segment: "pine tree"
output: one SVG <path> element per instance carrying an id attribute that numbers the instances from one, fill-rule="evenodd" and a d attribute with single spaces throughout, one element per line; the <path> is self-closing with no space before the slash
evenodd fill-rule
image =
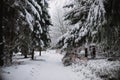
<path id="1" fill-rule="evenodd" d="M 42 16 L 41 23 L 42 29 L 43 31 L 41 35 L 41 40 L 43 41 L 44 45 L 43 47 L 49 47 L 49 44 L 51 40 L 50 41 L 49 30 L 49 25 L 51 25 L 50 18 L 50 16 L 49 16 L 47 8 L 48 8 L 48 4 L 46 0 L 43 0 L 40 2 L 44 4 L 42 6 L 41 4 L 42 12 L 41 18 Z"/>
<path id="2" fill-rule="evenodd" d="M 91 43 L 97 43 L 99 48 L 101 48 L 101 50 L 107 50 L 111 52 L 115 51 L 115 53 L 118 53 L 119 50 L 120 52 L 119 48 L 120 38 L 119 40 L 120 34 L 120 21 L 119 23 L 120 15 L 120 1 L 118 0 L 113 0 L 115 1 L 109 0 L 90 0 L 73 0 L 73 2 L 69 5 L 64 6 L 67 7 L 71 8 L 68 12 L 65 17 L 65 20 L 69 21 L 70 25 L 73 25 L 73 29 L 72 30 L 67 32 L 66 34 L 61 37 L 60 38 L 58 42 L 58 47 L 67 48 L 71 46 L 74 47 L 77 43 L 80 46 L 87 44 L 87 45 Z"/>
<path id="3" fill-rule="evenodd" d="M 4 55 L 4 64 L 8 64 L 12 62 L 12 54 L 16 45 L 14 42 L 16 39 L 16 26 L 15 28 L 16 24 L 17 19 L 16 21 L 17 17 L 17 10 L 12 6 L 14 2 L 14 0 L 13 1 L 5 0 L 4 0 L 3 7 L 3 15 L 2 22 L 2 26 L 5 26 L 3 28 L 3 32 L 2 32 L 4 40 L 4 49 L 3 47 Z"/>
<path id="4" fill-rule="evenodd" d="M 103 0 L 99 1 L 101 0 L 92 0 L 94 1 L 88 0 L 76 0 L 76 1 L 74 0 L 70 5 L 64 6 L 70 8 L 71 8 L 67 13 L 65 16 L 65 20 L 69 21 L 70 25 L 73 25 L 73 29 L 72 30 L 67 32 L 63 37 L 62 36 L 58 42 L 58 46 L 59 45 L 64 47 L 62 48 L 67 47 L 73 46 L 72 47 L 76 46 L 77 43 L 80 47 L 81 46 L 87 43 L 88 44 L 95 42 L 97 42 L 97 39 L 96 41 L 94 37 L 96 34 L 97 31 L 98 33 L 98 29 L 104 24 L 105 20 L 104 16 L 105 11 L 103 7 L 104 7 L 103 2 Z"/>
<path id="5" fill-rule="evenodd" d="M 35 53 L 32 53 L 37 47 L 40 51 L 46 44 L 47 47 L 46 43 L 47 37 L 45 37 L 46 36 L 49 34 L 45 34 L 48 32 L 48 29 L 47 29 L 50 24 L 48 12 L 47 14 L 46 6 L 44 6 L 48 4 L 43 1 L 45 0 L 41 1 L 33 0 L 28 0 L 26 1 L 15 1 L 19 4 L 15 6 L 18 7 L 19 13 L 19 19 L 18 24 L 19 28 L 18 33 L 19 37 L 18 40 L 19 46 L 18 46 L 20 50 L 25 56 L 26 58 L 27 54 L 31 53 L 33 55 Z M 42 35 L 45 35 L 43 38 L 42 38 Z M 44 38 L 46 39 L 44 40 L 42 39 Z"/>
<path id="6" fill-rule="evenodd" d="M 3 52 L 4 47 L 3 40 L 3 27 L 2 23 L 3 15 L 3 2 L 4 4 L 3 0 L 1 0 L 0 5 L 0 11 L 1 9 L 0 18 L 0 66 L 3 66 L 4 63 L 3 58 L 4 50 Z"/>
<path id="7" fill-rule="evenodd" d="M 36 11 L 37 9 L 40 16 L 40 19 L 37 15 L 33 15 L 35 16 L 34 20 L 35 19 L 33 27 L 32 38 L 32 44 L 34 47 L 33 46 L 33 51 L 32 52 L 34 52 L 35 48 L 38 48 L 40 51 L 40 56 L 41 54 L 41 49 L 48 46 L 48 45 L 50 41 L 48 31 L 48 27 L 50 24 L 49 18 L 50 18 L 47 12 L 47 9 L 46 9 L 48 6 L 47 2 L 44 1 L 46 0 L 40 0 L 42 1 L 37 1 L 38 4 L 41 8 L 41 10 L 38 10 L 40 9 L 36 7 Z M 35 53 L 31 53 L 33 54 Z"/>
<path id="8" fill-rule="evenodd" d="M 119 6 L 120 2 L 119 0 L 110 1 L 112 0 L 106 0 L 104 4 L 105 5 L 106 15 L 105 13 L 106 17 L 105 15 L 107 22 L 104 27 L 103 27 L 101 31 L 102 31 L 101 35 L 103 38 L 102 42 L 106 42 L 101 46 L 104 46 L 105 50 L 107 50 L 111 52 L 111 51 L 117 53 L 119 53 L 120 52 L 119 47 L 120 43 L 119 45 L 120 41 L 120 4 Z"/>
<path id="9" fill-rule="evenodd" d="M 49 18 L 49 14 L 48 16 L 47 10 L 45 5 L 46 3 L 44 5 L 44 0 L 42 1 L 37 2 L 37 0 L 11 0 L 4 0 L 4 15 L 1 21 L 3 21 L 3 23 L 2 23 L 4 27 L 2 31 L 2 26 L 1 29 L 0 29 L 3 34 L 0 34 L 1 42 L 3 42 L 3 39 L 2 39 L 4 36 L 4 45 L 6 45 L 2 48 L 1 46 L 1 54 L 4 51 L 4 55 L 5 61 L 4 59 L 5 64 L 10 64 L 12 62 L 12 58 L 13 52 L 17 51 L 21 51 L 25 58 L 26 58 L 29 53 L 34 52 L 37 46 L 38 47 L 41 49 L 42 46 L 48 46 L 45 44 L 49 44 L 46 42 L 49 40 L 48 33 L 48 27 L 50 23 Z M 34 36 L 31 34 L 34 33 Z M 0 56 L 1 57 L 3 55 L 0 55 Z M 44 37 L 41 36 L 45 35 L 44 36 Z M 46 10 L 41 10 L 44 9 Z"/>

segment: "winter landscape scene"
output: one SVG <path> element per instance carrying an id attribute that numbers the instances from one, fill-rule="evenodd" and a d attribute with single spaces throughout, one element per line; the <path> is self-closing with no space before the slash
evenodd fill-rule
<path id="1" fill-rule="evenodd" d="M 120 80 L 120 0 L 1 0 L 0 3 L 0 80 Z"/>

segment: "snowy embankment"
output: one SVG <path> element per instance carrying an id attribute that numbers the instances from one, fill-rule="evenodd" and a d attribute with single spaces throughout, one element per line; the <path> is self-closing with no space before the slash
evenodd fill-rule
<path id="1" fill-rule="evenodd" d="M 62 64 L 61 60 L 63 56 L 64 55 L 58 54 L 57 54 L 55 50 L 47 50 L 42 52 L 42 56 L 37 56 L 39 55 L 36 51 L 35 60 L 30 60 L 30 58 L 24 59 L 23 56 L 18 55 L 14 57 L 14 65 L 13 65 L 9 67 L 3 68 L 3 75 L 5 79 L 5 80 L 102 80 L 102 78 L 100 79 L 100 76 L 106 77 L 105 70 L 110 73 L 110 69 L 120 68 L 119 63 L 119 61 L 109 62 L 104 59 L 98 60 L 80 61 L 79 63 L 75 64 L 71 65 L 73 66 L 66 67 Z M 103 75 L 100 74 L 102 73 Z"/>

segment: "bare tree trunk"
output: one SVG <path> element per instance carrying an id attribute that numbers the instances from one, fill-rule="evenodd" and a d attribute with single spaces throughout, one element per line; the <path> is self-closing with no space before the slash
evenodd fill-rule
<path id="1" fill-rule="evenodd" d="M 13 51 L 10 51 L 10 57 L 9 55 L 10 62 L 12 65 L 12 61 Z"/>
<path id="2" fill-rule="evenodd" d="M 28 51 L 27 50 L 24 46 L 22 46 L 21 51 L 24 56 L 24 58 L 27 58 Z"/>
<path id="3" fill-rule="evenodd" d="M 40 49 L 39 56 L 41 56 L 41 51 Z"/>
<path id="4" fill-rule="evenodd" d="M 3 66 L 4 62 L 3 59 L 4 49 L 3 36 L 3 29 L 2 25 L 3 27 L 2 23 L 3 15 L 2 16 L 3 12 L 3 0 L 1 0 L 0 3 L 0 11 L 1 9 L 0 16 L 0 66 Z"/>
<path id="5" fill-rule="evenodd" d="M 0 80 L 3 80 L 1 74 L 0 76 Z"/>
<path id="6" fill-rule="evenodd" d="M 41 47 L 39 50 L 39 56 L 41 56 Z"/>
<path id="7" fill-rule="evenodd" d="M 85 48 L 85 57 L 88 57 L 88 50 L 89 49 Z"/>
<path id="8" fill-rule="evenodd" d="M 97 57 L 96 56 L 96 50 L 94 46 L 92 53 L 93 51 L 92 55 L 93 53 L 93 58 Z"/>
<path id="9" fill-rule="evenodd" d="M 31 55 L 31 59 L 34 60 L 34 50 L 33 48 Z"/>
<path id="10" fill-rule="evenodd" d="M 24 54 L 24 58 L 27 58 L 27 54 Z"/>
<path id="11" fill-rule="evenodd" d="M 27 57 L 28 52 L 25 50 L 24 51 L 24 58 L 28 58 Z"/>

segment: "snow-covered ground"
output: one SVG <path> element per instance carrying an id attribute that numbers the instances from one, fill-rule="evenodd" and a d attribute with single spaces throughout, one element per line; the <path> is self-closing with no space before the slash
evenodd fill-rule
<path id="1" fill-rule="evenodd" d="M 14 57 L 14 65 L 11 65 L 13 66 L 3 68 L 3 74 L 2 74 L 5 80 L 102 80 L 98 75 L 102 74 L 100 73 L 104 74 L 104 71 L 101 71 L 105 69 L 106 71 L 110 69 L 119 68 L 120 68 L 119 63 L 119 61 L 112 62 L 108 62 L 108 61 L 104 59 L 98 60 L 80 61 L 79 63 L 75 64 L 71 65 L 73 66 L 66 67 L 62 64 L 61 60 L 63 56 L 63 55 L 57 53 L 56 50 L 47 50 L 42 52 L 42 56 L 37 56 L 40 55 L 36 51 L 35 60 L 32 60 L 29 58 L 26 59 L 22 58 L 23 56 L 18 55 Z"/>
<path id="2" fill-rule="evenodd" d="M 3 75 L 5 78 L 5 80 L 74 80 L 76 76 L 69 68 L 63 66 L 62 62 L 61 64 L 61 59 L 63 56 L 59 54 L 55 54 L 56 51 L 53 50 L 51 51 L 42 52 L 42 56 L 40 57 L 36 55 L 36 60 L 33 61 L 28 58 L 29 59 L 17 59 L 16 63 L 17 62 L 21 62 L 21 64 L 19 63 L 21 65 L 14 65 L 10 67 L 7 67 L 2 70 L 4 70 L 4 74 Z M 17 58 L 19 58 L 18 56 Z"/>

